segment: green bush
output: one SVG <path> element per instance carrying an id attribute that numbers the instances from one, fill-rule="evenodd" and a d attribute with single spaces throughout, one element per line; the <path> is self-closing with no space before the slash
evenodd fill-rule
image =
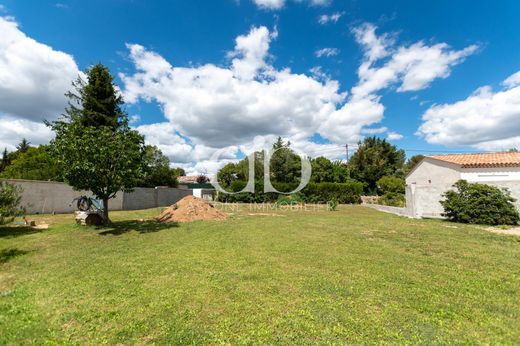
<path id="1" fill-rule="evenodd" d="M 304 202 L 309 203 L 326 203 L 334 198 L 341 204 L 349 204 L 360 203 L 360 197 L 363 190 L 363 184 L 358 182 L 338 183 L 310 183 L 301 191 L 288 197 L 285 195 L 273 192 L 263 193 L 263 182 L 257 181 L 255 184 L 255 193 L 243 193 L 233 194 L 219 193 L 218 201 L 229 202 L 262 203 L 265 202 L 277 202 L 281 197 L 293 201 L 297 198 L 300 203 Z M 273 187 L 279 191 L 287 192 L 296 189 L 299 184 L 285 183 L 273 183 Z M 237 192 L 242 190 L 246 185 L 246 181 L 232 181 L 229 191 L 233 192 Z"/>
<path id="2" fill-rule="evenodd" d="M 378 201 L 378 203 L 383 205 L 400 207 L 404 207 L 406 203 L 405 202 L 405 195 L 403 194 L 391 192 L 386 192 Z"/>
<path id="3" fill-rule="evenodd" d="M 500 189 L 486 184 L 470 183 L 464 180 L 460 180 L 453 185 L 457 189 L 448 191 L 443 195 L 446 199 L 441 202 L 445 212 L 444 215 L 450 220 L 457 222 L 476 224 L 497 225 L 514 225 L 518 224 L 520 217 L 518 212 L 513 204 L 514 200 L 507 189 Z"/>
<path id="4" fill-rule="evenodd" d="M 20 194 L 22 190 L 20 187 L 4 182 L 0 182 L 0 225 L 6 224 L 12 221 L 14 217 L 22 215 L 24 211 L 20 206 L 21 198 Z"/>
<path id="5" fill-rule="evenodd" d="M 380 204 L 391 206 L 404 207 L 405 203 L 405 183 L 404 179 L 393 176 L 386 176 L 378 180 L 377 185 L 380 192 L 382 196 L 379 200 Z"/>

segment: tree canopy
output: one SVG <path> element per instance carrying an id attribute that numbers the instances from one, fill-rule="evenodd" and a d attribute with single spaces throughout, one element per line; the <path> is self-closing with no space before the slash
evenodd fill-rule
<path id="1" fill-rule="evenodd" d="M 52 157 L 49 151 L 49 146 L 43 146 L 36 147 L 28 147 L 24 152 L 18 153 L 14 157 L 0 174 L 0 177 L 8 179 L 48 180 L 51 181 L 61 181 L 60 173 L 55 161 Z"/>
<path id="2" fill-rule="evenodd" d="M 424 157 L 424 155 L 418 154 L 420 155 L 415 155 L 410 158 L 407 160 L 405 165 L 404 166 L 404 171 L 405 175 L 412 171 L 415 167 Z"/>
<path id="3" fill-rule="evenodd" d="M 405 157 L 405 152 L 383 139 L 375 137 L 368 137 L 358 144 L 358 149 L 353 155 L 349 163 L 350 173 L 353 178 L 364 183 L 365 187 L 365 193 L 375 194 L 377 190 L 377 181 L 384 176 L 391 176 L 393 175 L 402 177 L 404 175 L 403 168 Z"/>
<path id="4" fill-rule="evenodd" d="M 145 168 L 144 176 L 137 185 L 141 187 L 153 187 L 160 186 L 177 187 L 177 178 L 181 172 L 177 169 L 170 168 L 170 160 L 156 146 L 146 145 L 145 150 L 145 160 L 148 164 Z"/>

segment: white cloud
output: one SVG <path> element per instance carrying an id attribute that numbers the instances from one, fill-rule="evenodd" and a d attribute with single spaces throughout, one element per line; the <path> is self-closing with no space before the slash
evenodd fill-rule
<path id="1" fill-rule="evenodd" d="M 384 133 L 388 131 L 388 128 L 386 127 L 381 127 L 377 128 L 368 128 L 362 129 L 361 133 L 365 135 L 371 135 Z"/>
<path id="2" fill-rule="evenodd" d="M 256 5 L 261 8 L 273 10 L 280 9 L 284 6 L 285 2 L 285 0 L 253 0 Z"/>
<path id="3" fill-rule="evenodd" d="M 404 136 L 396 132 L 389 132 L 387 136 L 387 139 L 391 141 L 400 140 L 404 138 Z"/>
<path id="4" fill-rule="evenodd" d="M 490 150 L 499 150 L 520 146 L 520 121 L 520 85 L 513 84 L 508 77 L 503 84 L 511 87 L 495 92 L 489 86 L 481 87 L 466 99 L 450 104 L 433 105 L 422 115 L 423 123 L 416 134 L 425 137 L 427 142 L 434 144 L 451 145 L 470 145 L 478 148 Z"/>
<path id="5" fill-rule="evenodd" d="M 47 144 L 54 136 L 51 130 L 41 122 L 36 122 L 25 119 L 19 119 L 8 116 L 0 116 L 0 150 L 7 148 L 8 151 L 13 151 L 18 143 L 24 138 L 28 140 L 32 145 Z"/>
<path id="6" fill-rule="evenodd" d="M 234 51 L 229 53 L 229 56 L 235 57 L 232 61 L 232 69 L 235 76 L 241 79 L 252 79 L 260 69 L 267 67 L 265 60 L 268 52 L 271 35 L 266 27 L 259 27 L 257 28 L 252 28 L 248 35 L 242 35 L 237 37 Z"/>
<path id="7" fill-rule="evenodd" d="M 277 70 L 265 60 L 270 37 L 269 31 L 264 27 L 252 28 L 249 34 L 236 39 L 235 50 L 229 55 L 234 57 L 229 67 L 220 67 L 210 64 L 194 67 L 174 67 L 156 53 L 148 51 L 138 45 L 129 45 L 131 58 L 139 71 L 132 76 L 121 74 L 125 86 L 124 93 L 127 101 L 135 102 L 140 98 L 159 101 L 163 108 L 167 119 L 175 125 L 178 131 L 192 140 L 194 144 L 203 144 L 217 148 L 249 142 L 256 136 L 275 134 L 290 136 L 303 132 L 310 135 L 345 98 L 345 94 L 339 91 L 339 82 L 329 80 L 321 82 L 306 75 L 293 73 L 288 69 Z"/>
<path id="8" fill-rule="evenodd" d="M 278 10 L 284 7 L 286 3 L 286 0 L 253 0 L 253 1 L 259 8 L 269 10 Z M 330 4 L 331 0 L 295 0 L 295 2 L 302 3 L 307 3 L 312 6 L 325 6 L 329 4 Z"/>
<path id="9" fill-rule="evenodd" d="M 429 46 L 420 41 L 409 46 L 403 46 L 395 47 L 395 40 L 387 35 L 376 36 L 376 27 L 370 24 L 365 24 L 353 30 L 358 43 L 364 47 L 365 59 L 358 71 L 360 81 L 352 92 L 357 95 L 369 95 L 398 83 L 397 92 L 421 90 L 429 86 L 431 82 L 438 78 L 446 78 L 450 75 L 452 67 L 463 62 L 466 57 L 474 53 L 477 49 L 477 45 L 471 45 L 461 50 L 451 50 L 448 44 L 442 43 Z M 376 62 L 380 62 L 383 58 L 388 58 L 385 63 L 374 66 Z"/>
<path id="10" fill-rule="evenodd" d="M 160 55 L 136 44 L 129 44 L 130 56 L 137 70 L 132 74 L 119 74 L 123 82 L 125 99 L 132 104 L 141 100 L 159 102 L 168 122 L 155 126 L 147 125 L 138 129 L 147 135 L 147 141 L 157 145 L 174 161 L 179 163 L 198 162 L 190 168 L 196 170 L 209 169 L 217 164 L 210 156 L 218 150 L 224 150 L 229 154 L 223 161 L 236 159 L 238 153 L 237 148 L 244 153 L 260 146 L 268 147 L 278 135 L 290 140 L 295 148 L 300 148 L 315 156 L 322 150 L 325 155 L 341 155 L 343 144 L 357 141 L 367 134 L 388 132 L 389 138 L 398 139 L 399 134 L 380 128 L 370 127 L 381 122 L 385 109 L 377 92 L 393 85 L 400 85 L 403 90 L 413 90 L 427 87 L 435 78 L 445 77 L 449 68 L 467 52 L 450 50 L 445 44 L 430 47 L 421 43 L 407 47 L 395 47 L 395 40 L 386 35 L 376 35 L 374 26 L 366 24 L 354 31 L 356 38 L 363 48 L 365 55 L 358 72 L 360 79 L 349 96 L 346 91 L 340 90 L 338 81 L 333 80 L 318 67 L 312 69 L 310 75 L 294 73 L 289 69 L 277 69 L 269 61 L 269 45 L 275 37 L 266 27 L 253 27 L 248 34 L 237 37 L 234 49 L 227 54 L 231 60 L 228 66 L 205 65 L 184 67 L 173 66 Z M 432 62 L 432 58 L 426 53 L 423 60 L 410 53 L 417 50 L 433 48 L 438 54 L 440 68 Z M 332 144 L 317 144 L 308 139 L 317 133 Z M 377 70 L 386 67 L 393 71 L 390 79 Z M 420 72 L 422 68 L 433 69 L 436 73 Z"/>
<path id="11" fill-rule="evenodd" d="M 320 16 L 318 19 L 318 23 L 324 25 L 330 23 L 337 23 L 339 20 L 344 14 L 344 12 L 335 12 L 329 15 L 325 14 Z"/>
<path id="12" fill-rule="evenodd" d="M 321 48 L 323 49 L 316 50 L 315 53 L 316 57 L 324 57 L 322 56 L 328 57 L 335 56 L 339 54 L 340 50 L 337 48 Z"/>
<path id="13" fill-rule="evenodd" d="M 80 73 L 72 55 L 56 50 L 29 37 L 20 31 L 16 22 L 0 17 L 0 77 L 0 114 L 20 117 L 31 120 L 53 119 L 63 111 L 66 104 L 64 93 L 71 88 L 71 83 Z"/>
<path id="14" fill-rule="evenodd" d="M 510 76 L 505 80 L 503 81 L 502 85 L 503 85 L 510 88 L 513 87 L 520 86 L 520 71 L 518 71 Z"/>

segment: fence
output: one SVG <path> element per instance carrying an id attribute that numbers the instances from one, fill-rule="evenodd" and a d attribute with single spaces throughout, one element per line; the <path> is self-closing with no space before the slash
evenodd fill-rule
<path id="1" fill-rule="evenodd" d="M 21 187 L 23 190 L 21 194 L 22 200 L 22 204 L 28 214 L 67 213 L 75 210 L 75 206 L 71 206 L 71 201 L 75 198 L 82 195 L 92 196 L 92 193 L 88 191 L 74 191 L 71 186 L 64 183 L 47 181 L 19 180 L 18 179 L 7 179 L 6 181 L 10 183 Z M 192 195 L 192 190 L 186 189 L 158 187 L 156 188 L 137 188 L 132 192 L 121 192 L 108 202 L 110 210 L 133 210 L 160 207 L 172 205 L 182 198 L 188 195 Z"/>

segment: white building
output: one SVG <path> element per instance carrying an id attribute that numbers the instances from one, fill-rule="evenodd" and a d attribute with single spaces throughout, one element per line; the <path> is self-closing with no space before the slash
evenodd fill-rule
<path id="1" fill-rule="evenodd" d="M 458 154 L 426 156 L 406 177 L 406 202 L 409 215 L 416 217 L 440 217 L 444 210 L 440 203 L 443 193 L 450 189 L 455 182 L 462 179 L 472 182 L 483 183 L 499 187 L 509 188 L 513 197 L 517 199 L 516 205 L 520 210 L 520 153 L 501 153 L 469 154 Z"/>

